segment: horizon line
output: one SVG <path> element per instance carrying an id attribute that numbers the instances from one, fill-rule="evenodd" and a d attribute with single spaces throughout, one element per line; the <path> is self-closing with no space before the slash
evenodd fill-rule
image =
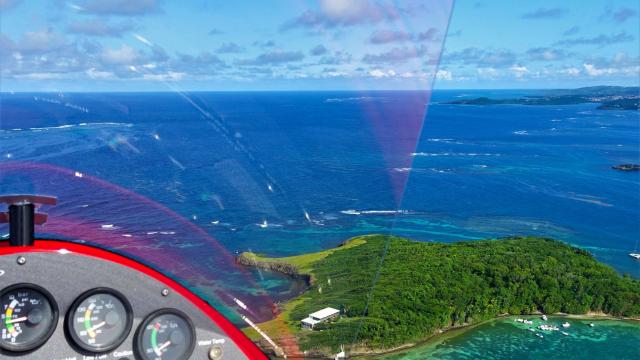
<path id="1" fill-rule="evenodd" d="M 636 85 L 596 85 L 573 87 L 550 87 L 544 88 L 540 87 L 524 88 L 511 87 L 499 88 L 459 88 L 413 89 L 325 89 L 321 90 L 297 89 L 275 89 L 271 90 L 263 89 L 222 90 L 191 90 L 187 89 L 178 91 L 172 90 L 102 90 L 73 90 L 69 91 L 63 90 L 0 90 L 0 94 L 19 94 L 42 93 L 109 93 L 117 94 L 120 93 L 124 94 L 129 93 L 174 93 L 178 92 L 199 93 L 232 93 L 281 92 L 302 92 L 306 93 L 335 92 L 422 92 L 445 91 L 499 91 L 516 90 L 520 91 L 527 90 L 568 90 L 597 87 L 614 87 L 633 88 L 640 87 L 640 84 Z"/>

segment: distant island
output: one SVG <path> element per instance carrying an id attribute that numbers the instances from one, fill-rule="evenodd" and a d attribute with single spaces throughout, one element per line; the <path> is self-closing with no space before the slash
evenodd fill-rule
<path id="1" fill-rule="evenodd" d="M 588 252 L 551 239 L 524 237 L 444 244 L 411 241 L 403 238 L 380 235 L 355 237 L 336 248 L 315 253 L 283 258 L 269 258 L 250 253 L 242 253 L 238 258 L 238 263 L 282 272 L 307 279 L 309 287 L 301 296 L 281 305 L 281 311 L 275 319 L 258 325 L 269 333 L 295 338 L 308 357 L 332 357 L 344 343 L 350 356 L 378 354 L 410 347 L 447 330 L 472 325 L 501 316 L 529 314 L 577 314 L 640 319 L 640 281 L 627 276 L 621 276 L 613 269 L 599 262 Z M 340 310 L 340 318 L 318 324 L 311 330 L 301 329 L 300 322 L 310 314 L 327 307 Z M 255 341 L 260 343 L 260 337 L 250 328 L 245 331 Z M 286 337 L 276 342 L 287 343 Z"/>
<path id="2" fill-rule="evenodd" d="M 612 166 L 612 169 L 622 171 L 628 172 L 635 171 L 640 171 L 640 165 L 638 164 L 620 164 L 622 165 L 618 165 Z"/>
<path id="3" fill-rule="evenodd" d="M 575 89 L 559 90 L 549 90 L 538 96 L 529 96 L 517 98 L 497 99 L 485 97 L 481 97 L 470 99 L 463 99 L 447 102 L 445 104 L 468 105 L 491 105 L 508 104 L 531 105 L 568 105 L 588 103 L 596 103 L 601 104 L 595 109 L 602 110 L 640 110 L 640 87 L 597 86 L 595 87 L 587 87 Z"/>

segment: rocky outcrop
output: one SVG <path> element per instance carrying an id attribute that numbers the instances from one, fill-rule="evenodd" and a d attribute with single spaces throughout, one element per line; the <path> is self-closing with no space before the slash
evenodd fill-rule
<path id="1" fill-rule="evenodd" d="M 628 172 L 635 171 L 640 171 L 640 165 L 638 164 L 620 164 L 622 165 L 618 165 L 612 166 L 612 169 L 622 171 Z"/>
<path id="2" fill-rule="evenodd" d="M 236 262 L 245 266 L 256 267 L 260 269 L 281 273 L 296 279 L 304 280 L 307 284 L 311 284 L 311 278 L 309 275 L 300 273 L 297 267 L 289 263 L 278 261 L 264 261 L 256 260 L 255 254 L 249 253 L 242 253 L 236 258 Z"/>

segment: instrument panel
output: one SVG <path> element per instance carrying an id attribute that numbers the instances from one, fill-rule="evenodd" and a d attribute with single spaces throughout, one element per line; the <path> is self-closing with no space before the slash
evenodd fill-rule
<path id="1" fill-rule="evenodd" d="M 267 359 L 256 346 L 212 308 L 180 285 L 141 264 L 106 251 L 78 244 L 50 241 L 39 241 L 39 248 L 0 248 L 0 353 L 2 358 L 61 360 L 115 359 L 120 360 Z"/>

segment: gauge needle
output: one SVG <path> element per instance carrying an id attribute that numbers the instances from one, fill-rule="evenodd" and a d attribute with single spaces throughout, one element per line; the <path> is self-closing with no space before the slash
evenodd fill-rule
<path id="1" fill-rule="evenodd" d="M 14 323 L 26 321 L 28 318 L 29 317 L 25 316 L 23 317 L 22 317 L 5 321 L 6 324 L 12 324 Z"/>
<path id="2" fill-rule="evenodd" d="M 171 345 L 171 341 L 168 341 L 166 342 L 158 348 L 157 347 L 156 353 L 159 354 L 166 348 Z"/>
<path id="3" fill-rule="evenodd" d="M 106 326 L 106 321 L 104 321 L 100 323 L 93 326 L 93 327 L 89 330 L 94 331 L 104 326 L 105 324 Z"/>

